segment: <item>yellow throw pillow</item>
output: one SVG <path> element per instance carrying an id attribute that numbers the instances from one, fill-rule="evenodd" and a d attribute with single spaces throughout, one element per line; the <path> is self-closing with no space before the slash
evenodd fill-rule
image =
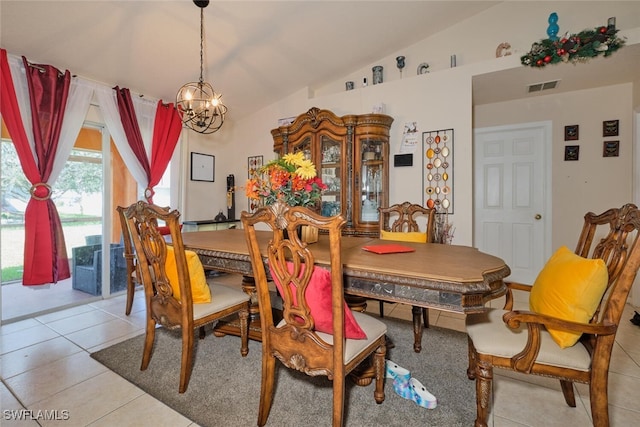
<path id="1" fill-rule="evenodd" d="M 198 256 L 195 252 L 189 250 L 185 250 L 186 257 L 191 286 L 193 303 L 211 303 L 211 292 L 206 280 L 204 269 Z M 166 273 L 173 290 L 173 294 L 176 299 L 180 299 L 180 289 L 176 263 L 175 261 L 174 248 L 171 246 L 167 246 L 167 257 L 165 265 Z"/>
<path id="2" fill-rule="evenodd" d="M 575 322 L 588 323 L 596 310 L 606 289 L 608 281 L 608 272 L 605 262 L 601 259 L 587 259 L 573 253 L 564 245 L 550 258 L 536 279 L 531 290 L 529 303 L 531 311 Z M 549 333 L 557 344 L 562 348 L 573 346 L 580 339 L 580 334 L 554 329 L 548 329 Z"/>
<path id="3" fill-rule="evenodd" d="M 423 232 L 393 232 L 382 230 L 380 232 L 380 238 L 384 240 L 391 240 L 398 241 L 411 242 L 426 243 L 427 239 L 427 234 Z"/>

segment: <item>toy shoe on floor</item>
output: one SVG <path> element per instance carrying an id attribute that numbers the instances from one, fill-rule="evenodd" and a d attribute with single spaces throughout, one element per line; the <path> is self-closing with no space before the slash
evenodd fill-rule
<path id="1" fill-rule="evenodd" d="M 410 371 L 404 368 L 389 360 L 386 360 L 385 365 L 385 377 L 394 379 L 394 383 L 397 378 L 402 382 L 408 382 L 411 376 Z"/>
<path id="2" fill-rule="evenodd" d="M 412 400 L 420 406 L 429 409 L 434 409 L 437 405 L 437 399 L 429 392 L 426 389 L 416 378 L 410 378 L 408 382 L 404 382 L 396 378 L 393 384 L 395 392 L 403 398 Z"/>

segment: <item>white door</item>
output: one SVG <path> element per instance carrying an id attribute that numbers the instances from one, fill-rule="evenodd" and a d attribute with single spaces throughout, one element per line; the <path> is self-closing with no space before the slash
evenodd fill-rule
<path id="1" fill-rule="evenodd" d="M 531 285 L 549 256 L 551 219 L 549 215 L 550 209 L 550 164 L 547 160 L 547 155 L 550 151 L 551 133 L 551 122 L 534 123 L 476 129 L 474 135 L 474 244 L 479 250 L 502 258 L 511 269 L 511 280 Z"/>

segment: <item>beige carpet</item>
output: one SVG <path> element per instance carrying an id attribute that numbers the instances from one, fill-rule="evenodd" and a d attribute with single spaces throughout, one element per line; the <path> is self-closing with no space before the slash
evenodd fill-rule
<path id="1" fill-rule="evenodd" d="M 240 339 L 234 336 L 216 337 L 209 333 L 204 340 L 197 342 L 193 372 L 187 393 L 178 394 L 180 358 L 180 339 L 178 334 L 162 329 L 157 332 L 155 350 L 148 369 L 140 372 L 143 335 L 91 354 L 94 358 L 156 398 L 204 427 L 256 426 L 260 386 L 261 352 L 260 342 L 250 341 L 250 353 L 245 359 L 240 356 Z M 471 426 L 475 418 L 475 401 L 474 382 L 466 378 L 467 356 L 466 335 L 459 332 L 432 327 L 424 331 L 422 352 L 418 355 L 412 351 L 413 336 L 411 323 L 404 321 L 385 318 L 388 328 L 388 335 L 397 347 L 388 350 L 388 358 L 409 370 L 438 400 L 438 407 L 430 411 L 394 393 L 392 381 L 385 381 L 386 400 L 378 406 L 373 397 L 373 385 L 359 388 L 348 381 L 345 403 L 345 426 Z M 267 426 L 331 426 L 331 383 L 323 377 L 311 377 L 285 368 L 277 362 L 277 384 L 272 408 Z"/>

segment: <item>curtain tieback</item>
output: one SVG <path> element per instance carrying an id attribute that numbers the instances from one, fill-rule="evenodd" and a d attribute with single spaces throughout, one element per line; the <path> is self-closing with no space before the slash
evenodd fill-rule
<path id="1" fill-rule="evenodd" d="M 150 200 L 155 193 L 155 192 L 152 187 L 147 187 L 144 192 L 144 195 L 147 200 Z"/>
<path id="2" fill-rule="evenodd" d="M 51 198 L 51 186 L 46 183 L 41 182 L 39 183 L 33 184 L 29 191 L 32 198 L 39 201 L 43 201 L 47 200 Z"/>

